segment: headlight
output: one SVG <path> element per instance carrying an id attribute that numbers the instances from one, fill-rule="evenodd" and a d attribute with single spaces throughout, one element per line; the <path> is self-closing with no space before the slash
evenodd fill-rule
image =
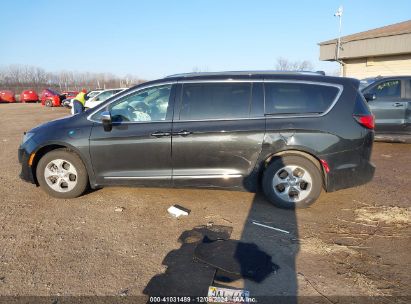
<path id="1" fill-rule="evenodd" d="M 22 144 L 23 144 L 31 138 L 34 134 L 35 133 L 26 132 L 28 133 L 25 133 L 23 137 Z"/>

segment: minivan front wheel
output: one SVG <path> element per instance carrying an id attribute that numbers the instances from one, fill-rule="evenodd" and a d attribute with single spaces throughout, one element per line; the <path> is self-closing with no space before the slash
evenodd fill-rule
<path id="1" fill-rule="evenodd" d="M 321 194 L 322 186 L 322 177 L 318 168 L 309 160 L 303 157 L 290 155 L 278 158 L 271 162 L 264 172 L 263 177 L 263 190 L 268 200 L 278 207 L 290 209 L 307 207 L 315 202 Z"/>
<path id="2" fill-rule="evenodd" d="M 36 176 L 41 188 L 53 197 L 62 198 L 72 198 L 80 196 L 86 190 L 88 183 L 88 177 L 86 169 L 82 161 L 78 155 L 65 149 L 57 149 L 45 154 L 40 160 L 36 169 Z"/>

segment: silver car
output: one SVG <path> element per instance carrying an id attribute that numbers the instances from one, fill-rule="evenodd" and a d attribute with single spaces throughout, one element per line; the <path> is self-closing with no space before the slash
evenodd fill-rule
<path id="1" fill-rule="evenodd" d="M 375 116 L 376 130 L 376 134 L 382 137 L 387 136 L 402 136 L 411 137 L 411 76 L 404 76 L 396 77 L 379 77 L 373 82 L 364 88 L 363 88 L 362 92 L 372 112 Z"/>

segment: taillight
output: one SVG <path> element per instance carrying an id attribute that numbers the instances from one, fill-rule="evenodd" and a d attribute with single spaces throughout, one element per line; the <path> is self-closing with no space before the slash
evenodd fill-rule
<path id="1" fill-rule="evenodd" d="M 366 128 L 370 129 L 374 129 L 375 127 L 375 120 L 374 115 L 370 114 L 366 115 L 353 115 L 354 119 L 361 125 Z"/>

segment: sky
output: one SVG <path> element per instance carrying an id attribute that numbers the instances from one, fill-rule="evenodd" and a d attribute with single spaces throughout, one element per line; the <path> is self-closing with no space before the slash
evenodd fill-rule
<path id="1" fill-rule="evenodd" d="M 0 0 L 0 66 L 15 64 L 25 64 L 42 67 L 48 71 L 108 72 L 121 76 L 132 74 L 144 79 L 153 79 L 172 74 L 191 71 L 258 70 L 275 69 L 277 58 L 281 57 L 294 61 L 309 60 L 316 70 L 323 70 L 330 74 L 338 70 L 338 64 L 319 61 L 319 42 L 338 37 L 338 18 L 332 16 L 341 4 L 344 8 L 342 36 L 407 20 L 411 17 L 411 0 L 388 1 L 384 0 L 280 0 L 140 0 L 68 0 Z"/>

